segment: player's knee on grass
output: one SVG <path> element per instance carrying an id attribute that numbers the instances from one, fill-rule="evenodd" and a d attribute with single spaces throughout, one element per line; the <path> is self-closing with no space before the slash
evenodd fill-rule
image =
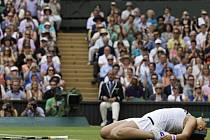
<path id="1" fill-rule="evenodd" d="M 110 132 L 111 138 L 115 139 L 123 137 L 125 132 L 123 129 L 114 129 L 116 128 L 112 129 L 111 134 Z"/>
<path id="2" fill-rule="evenodd" d="M 100 134 L 102 138 L 106 139 L 110 137 L 110 130 L 105 127 L 101 129 Z"/>

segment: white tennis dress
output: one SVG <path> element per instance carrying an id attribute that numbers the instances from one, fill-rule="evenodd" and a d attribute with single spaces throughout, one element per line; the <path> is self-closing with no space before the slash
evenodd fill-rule
<path id="1" fill-rule="evenodd" d="M 159 140 L 163 135 L 167 134 L 167 132 L 174 134 L 181 133 L 183 129 L 183 125 L 185 117 L 189 114 L 190 115 L 187 111 L 181 108 L 166 108 L 162 109 L 159 109 L 149 113 L 145 114 L 143 117 L 139 118 L 135 118 L 125 119 L 128 121 L 134 121 L 139 128 L 140 129 L 146 131 L 152 131 L 154 134 L 156 138 L 155 139 Z M 149 119 L 150 118 L 152 119 Z"/>

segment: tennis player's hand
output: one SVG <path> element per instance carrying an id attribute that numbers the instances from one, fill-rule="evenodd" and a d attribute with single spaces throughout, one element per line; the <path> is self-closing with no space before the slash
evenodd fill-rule
<path id="1" fill-rule="evenodd" d="M 166 135 L 162 137 L 161 140 L 172 140 L 172 136 L 170 135 Z"/>

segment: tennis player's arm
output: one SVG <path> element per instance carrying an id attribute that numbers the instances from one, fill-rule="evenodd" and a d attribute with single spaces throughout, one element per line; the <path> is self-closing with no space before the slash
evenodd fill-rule
<path id="1" fill-rule="evenodd" d="M 197 121 L 196 123 L 196 118 L 192 116 L 190 116 L 186 123 L 186 124 L 181 134 L 177 134 L 176 136 L 176 140 L 188 140 L 192 134 L 196 127 Z"/>

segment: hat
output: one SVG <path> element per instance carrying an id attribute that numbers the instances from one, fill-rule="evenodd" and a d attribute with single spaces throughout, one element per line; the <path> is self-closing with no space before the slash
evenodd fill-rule
<path id="1" fill-rule="evenodd" d="M 136 75 L 131 78 L 134 79 L 138 80 L 138 75 L 137 77 Z"/>
<path id="2" fill-rule="evenodd" d="M 43 37 L 42 36 L 41 41 L 48 41 L 48 38 L 47 37 Z"/>
<path id="3" fill-rule="evenodd" d="M 155 44 L 161 44 L 163 42 L 159 39 L 156 39 L 155 42 Z"/>
<path id="4" fill-rule="evenodd" d="M 110 5 L 117 5 L 115 1 L 114 1 L 110 3 L 112 4 Z"/>
<path id="5" fill-rule="evenodd" d="M 184 11 L 183 14 L 185 15 L 189 15 L 188 11 Z"/>
<path id="6" fill-rule="evenodd" d="M 127 1 L 126 4 L 126 6 L 133 6 L 133 5 L 131 1 Z"/>
<path id="7" fill-rule="evenodd" d="M 206 10 L 201 10 L 201 14 L 208 14 Z"/>
<path id="8" fill-rule="evenodd" d="M 98 21 L 99 19 L 102 23 L 104 20 L 104 18 L 99 15 L 97 17 L 96 15 L 93 19 L 94 22 Z"/>
<path id="9" fill-rule="evenodd" d="M 107 60 L 112 59 L 114 59 L 113 54 L 112 56 L 111 54 L 107 56 Z"/>
<path id="10" fill-rule="evenodd" d="M 195 89 L 197 88 L 201 88 L 201 86 L 198 82 L 197 84 L 196 82 Z"/>
<path id="11" fill-rule="evenodd" d="M 101 28 L 103 29 L 100 29 L 100 34 L 108 34 L 107 30 L 105 28 Z"/>
<path id="12" fill-rule="evenodd" d="M 54 77 L 59 77 L 57 78 L 61 79 L 61 76 L 58 74 L 54 74 L 53 78 Z"/>
<path id="13" fill-rule="evenodd" d="M 12 71 L 18 71 L 18 67 L 14 66 L 13 66 L 9 69 Z"/>
<path id="14" fill-rule="evenodd" d="M 52 11 L 49 6 L 46 6 L 44 9 L 44 13 L 48 10 L 49 10 L 51 15 Z"/>
<path id="15" fill-rule="evenodd" d="M 51 23 L 48 21 L 47 20 L 44 24 L 44 26 L 48 26 L 46 25 L 51 26 Z"/>

